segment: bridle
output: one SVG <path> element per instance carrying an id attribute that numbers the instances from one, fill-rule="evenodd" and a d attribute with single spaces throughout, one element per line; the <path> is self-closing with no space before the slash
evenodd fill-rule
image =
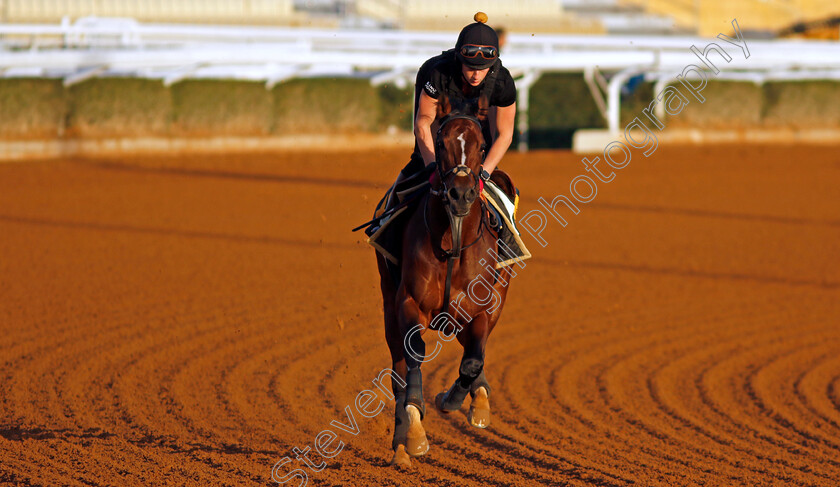
<path id="1" fill-rule="evenodd" d="M 434 169 L 437 171 L 442 188 L 438 190 L 432 188 L 430 193 L 435 196 L 442 196 L 444 203 L 449 205 L 449 189 L 446 184 L 446 178 L 453 174 L 457 176 L 470 176 L 473 180 L 473 188 L 477 193 L 479 185 L 479 176 L 474 172 L 465 164 L 459 164 L 444 172 L 439 162 Z M 439 159 L 437 154 L 441 154 L 444 149 L 444 143 L 442 135 L 443 129 L 449 122 L 460 119 L 464 119 L 473 123 L 477 126 L 482 137 L 481 151 L 484 153 L 486 149 L 486 144 L 483 140 L 483 134 L 481 128 L 481 123 L 478 118 L 472 115 L 459 113 L 452 113 L 442 118 L 437 131 L 435 147 L 436 159 Z"/>
<path id="2" fill-rule="evenodd" d="M 440 249 L 447 261 L 446 276 L 444 291 L 442 313 L 448 312 L 452 273 L 455 261 L 460 258 L 461 251 L 481 241 L 486 223 L 485 214 L 487 210 L 484 203 L 478 194 L 480 182 L 479 175 L 464 164 L 459 164 L 444 172 L 438 162 L 435 169 L 438 174 L 441 186 L 440 190 L 430 189 L 430 195 L 440 197 L 446 207 L 447 214 L 449 218 L 453 244 L 453 248 L 449 250 Z M 447 186 L 446 179 L 453 174 L 457 176 L 470 176 L 473 180 L 473 189 L 476 193 L 481 206 L 481 210 L 478 234 L 475 240 L 466 246 L 461 246 L 460 241 L 461 237 L 460 220 L 466 216 L 457 216 L 457 230 L 455 226 L 456 217 L 451 211 L 450 190 Z M 483 154 L 486 148 L 479 119 L 472 115 L 460 113 L 451 113 L 442 118 L 437 131 L 435 150 L 436 160 L 445 148 L 442 133 L 445 126 L 453 120 L 464 119 L 469 121 L 477 126 L 482 137 L 481 149 Z M 431 236 L 431 232 L 426 215 L 430 198 L 428 195 L 424 204 L 424 225 Z"/>
<path id="3" fill-rule="evenodd" d="M 456 253 L 455 249 L 446 250 L 444 249 L 440 249 L 444 257 L 448 259 L 457 259 L 462 251 L 476 244 L 483 236 L 484 228 L 486 224 L 485 220 L 482 215 L 482 220 L 479 226 L 479 231 L 477 237 L 469 244 L 460 246 Z M 424 205 L 423 218 L 426 229 L 431 235 L 431 230 L 427 218 L 428 198 Z M 483 201 L 481 204 L 482 208 L 482 214 L 485 212 Z"/>
<path id="4" fill-rule="evenodd" d="M 441 189 L 430 188 L 430 194 L 441 198 L 448 211 L 451 215 L 449 189 L 445 180 L 451 175 L 462 176 L 470 176 L 473 180 L 473 189 L 477 194 L 479 190 L 479 175 L 464 164 L 459 164 L 444 172 L 439 162 L 435 167 L 439 177 Z M 438 160 L 444 149 L 443 131 L 446 125 L 452 121 L 461 119 L 470 121 L 477 127 L 482 139 L 481 147 L 482 157 L 486 149 L 480 120 L 475 116 L 468 114 L 455 112 L 442 117 L 436 134 L 435 155 Z M 484 215 L 485 209 L 483 201 L 477 195 L 482 207 L 482 217 L 477 238 L 468 245 L 448 250 L 440 249 L 446 258 L 459 258 L 461 251 L 473 245 L 481 239 L 485 222 Z M 430 230 L 426 215 L 428 204 L 426 200 L 424 207 L 424 222 L 428 232 Z"/>

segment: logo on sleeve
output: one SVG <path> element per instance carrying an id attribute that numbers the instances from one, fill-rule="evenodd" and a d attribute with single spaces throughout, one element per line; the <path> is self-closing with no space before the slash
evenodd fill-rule
<path id="1" fill-rule="evenodd" d="M 437 94 L 437 90 L 433 87 L 430 81 L 427 81 L 424 87 L 431 95 L 435 95 Z"/>

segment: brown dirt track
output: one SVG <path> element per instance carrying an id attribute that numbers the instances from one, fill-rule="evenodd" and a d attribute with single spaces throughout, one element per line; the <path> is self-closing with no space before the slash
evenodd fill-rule
<path id="1" fill-rule="evenodd" d="M 364 220 L 408 153 L 404 151 L 91 161 L 73 160 L 0 165 L 0 464 L 1 485 L 268 485 L 273 463 L 313 440 L 388 363 L 373 251 L 348 229 Z M 493 424 L 485 432 L 468 427 L 464 414 L 442 417 L 430 409 L 425 425 L 433 448 L 407 472 L 388 467 L 393 402 L 375 419 L 359 418 L 360 435 L 339 434 L 347 446 L 321 473 L 310 473 L 310 485 L 350 486 L 713 485 L 837 486 L 840 478 L 840 166 L 836 148 L 719 147 L 661 148 L 647 161 L 640 154 L 563 229 L 550 221 L 544 249 L 527 236 L 534 258 L 513 282 L 505 312 L 488 345 L 487 373 L 492 385 Z M 570 179 L 583 171 L 578 157 L 564 151 L 509 155 L 504 164 L 524 193 L 520 214 L 567 190 Z M 427 402 L 456 376 L 459 348 L 454 342 L 424 368 Z"/>

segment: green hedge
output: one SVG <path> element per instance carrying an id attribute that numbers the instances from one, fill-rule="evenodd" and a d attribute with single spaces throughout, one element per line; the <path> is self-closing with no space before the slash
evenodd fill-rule
<path id="1" fill-rule="evenodd" d="M 570 147 L 573 132 L 581 128 L 606 128 L 607 124 L 600 112 L 582 75 L 575 73 L 549 73 L 542 76 L 532 87 L 530 94 L 530 127 L 529 140 L 532 148 L 542 148 Z M 652 95 L 652 83 L 641 83 L 629 94 L 622 97 L 621 109 L 622 125 L 628 123 L 642 111 L 650 102 Z"/>
<path id="2" fill-rule="evenodd" d="M 763 94 L 765 105 L 762 114 L 762 121 L 770 126 L 807 127 L 835 127 L 840 125 L 840 83 L 829 81 L 791 81 L 787 82 L 768 83 L 763 86 Z"/>
<path id="3" fill-rule="evenodd" d="M 65 127 L 65 118 L 67 114 L 66 94 L 60 80 L 33 78 L 7 78 L 0 81 L 0 136 L 14 139 L 43 138 L 63 136 Z"/>
<path id="4" fill-rule="evenodd" d="M 74 85 L 68 89 L 68 134 L 73 135 L 93 137 L 114 136 L 130 136 L 135 134 L 166 135 L 170 129 L 172 110 L 172 101 L 171 92 L 160 81 L 131 78 L 101 78 Z"/>
<path id="5" fill-rule="evenodd" d="M 380 129 L 381 105 L 377 90 L 365 79 L 313 78 L 311 79 L 296 79 L 277 85 L 274 89 L 274 132 L 279 134 L 296 133 L 306 133 L 374 131 Z"/>
<path id="6" fill-rule="evenodd" d="M 160 81 L 128 78 L 96 78 L 65 89 L 59 79 L 0 78 L 0 137 L 12 139 L 72 136 L 95 137 L 160 135 L 263 135 L 380 132 L 392 127 L 410 132 L 412 124 L 413 85 L 401 88 L 391 85 L 374 87 L 365 79 L 333 78 L 311 78 L 290 80 L 267 90 L 262 82 L 206 80 L 187 80 L 166 88 Z M 682 113 L 666 120 L 667 126 L 724 129 L 751 127 L 832 127 L 840 125 L 840 83 L 825 81 L 767 83 L 761 86 L 749 83 L 710 80 L 703 93 L 707 101 L 701 104 L 689 95 L 690 103 Z M 581 74 L 547 73 L 532 88 L 530 98 L 530 139 L 533 147 L 569 147 L 574 130 L 581 128 L 602 128 L 606 127 Z M 632 92 L 622 97 L 622 125 L 637 117 L 654 96 L 651 83 L 639 83 Z"/>
<path id="7" fill-rule="evenodd" d="M 413 86 L 407 86 L 402 89 L 390 84 L 383 84 L 378 89 L 378 95 L 380 102 L 380 114 L 379 123 L 380 127 L 387 128 L 392 126 L 404 131 L 413 131 L 413 96 L 414 90 Z"/>
<path id="8" fill-rule="evenodd" d="M 173 85 L 171 89 L 173 133 L 187 135 L 267 135 L 271 133 L 272 123 L 272 95 L 261 82 L 219 80 L 188 80 Z"/>
<path id="9" fill-rule="evenodd" d="M 700 94 L 706 99 L 701 103 L 678 83 L 674 85 L 688 98 L 689 103 L 679 115 L 667 118 L 666 125 L 670 127 L 687 127 L 717 129 L 735 129 L 760 126 L 762 122 L 762 113 L 766 102 L 760 86 L 750 82 L 735 82 L 710 80 Z"/>

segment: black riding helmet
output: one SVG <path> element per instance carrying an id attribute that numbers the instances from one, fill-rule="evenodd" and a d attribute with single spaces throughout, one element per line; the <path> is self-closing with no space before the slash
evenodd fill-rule
<path id="1" fill-rule="evenodd" d="M 475 22 L 464 27 L 460 33 L 455 46 L 457 57 L 461 63 L 472 69 L 483 69 L 491 67 L 498 58 L 499 52 L 499 43 L 498 36 L 494 29 L 486 25 L 487 15 L 479 11 L 474 17 Z"/>

